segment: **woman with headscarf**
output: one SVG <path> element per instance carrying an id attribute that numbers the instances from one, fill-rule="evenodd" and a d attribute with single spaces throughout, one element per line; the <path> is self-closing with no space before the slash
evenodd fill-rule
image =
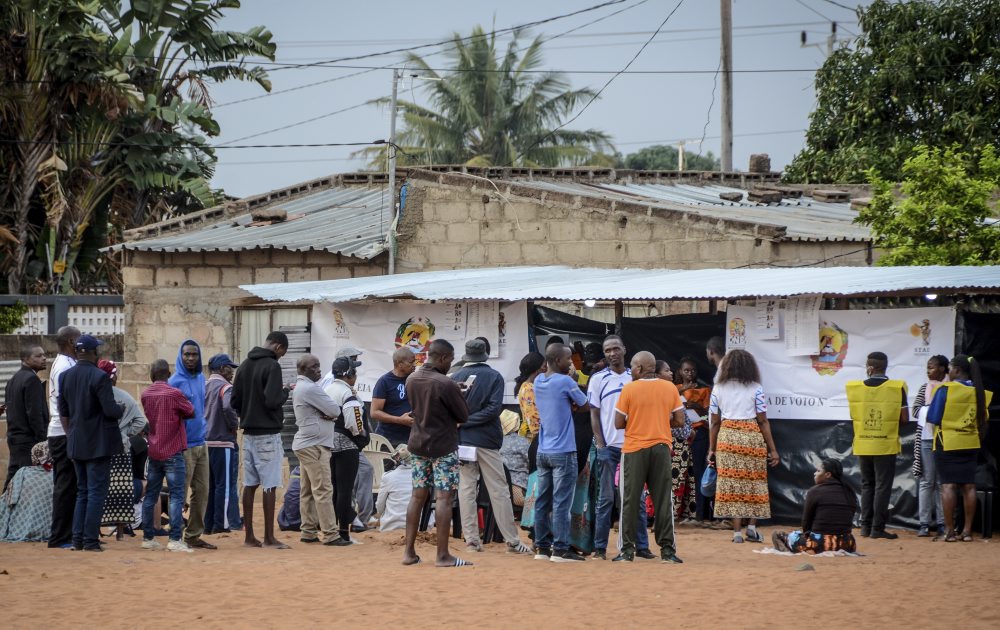
<path id="1" fill-rule="evenodd" d="M 113 393 L 116 403 L 123 408 L 124 412 L 118 423 L 123 445 L 123 452 L 112 457 L 109 490 L 102 519 L 102 525 L 114 525 L 116 529 L 116 539 L 121 540 L 125 531 L 135 521 L 133 471 L 131 457 L 131 444 L 129 438 L 139 434 L 147 424 L 147 420 L 140 405 L 125 391 L 117 387 L 118 369 L 114 361 L 103 359 L 98 362 L 98 368 L 107 373 L 113 385 Z"/>
<path id="2" fill-rule="evenodd" d="M 843 481 L 843 468 L 841 462 L 835 459 L 824 459 L 814 473 L 814 485 L 806 494 L 802 520 L 802 528 L 788 533 L 777 531 L 772 534 L 772 541 L 776 549 L 796 553 L 802 552 L 813 554 L 829 551 L 844 551 L 852 553 L 856 551 L 856 540 L 851 532 L 853 520 L 858 505 L 856 493 Z"/>
<path id="3" fill-rule="evenodd" d="M 53 473 L 51 459 L 49 455 L 47 442 L 36 443 L 31 450 L 31 465 L 18 469 L 7 488 L 0 497 L 0 541 L 9 542 L 41 542 L 49 539 L 52 514 Z"/>
<path id="4" fill-rule="evenodd" d="M 988 417 L 988 407 L 992 394 L 984 389 L 979 364 L 974 358 L 966 355 L 958 355 L 951 361 L 949 375 L 951 382 L 942 383 L 935 393 L 927 414 L 927 422 L 934 426 L 933 456 L 941 484 L 942 500 L 946 531 L 944 538 L 945 542 L 956 542 L 959 538 L 954 530 L 954 515 L 959 487 L 964 501 L 964 526 L 960 537 L 963 542 L 972 542 L 972 526 L 976 509 L 976 477 L 977 458 Z M 935 540 L 942 538 L 940 533 Z"/>

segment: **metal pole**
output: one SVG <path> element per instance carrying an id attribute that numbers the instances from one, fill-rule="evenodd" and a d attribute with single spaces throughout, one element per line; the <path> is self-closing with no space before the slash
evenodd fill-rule
<path id="1" fill-rule="evenodd" d="M 396 240 L 396 225 L 398 218 L 395 189 L 396 155 L 395 145 L 396 135 L 397 91 L 398 80 L 401 76 L 401 71 L 394 69 L 393 71 L 390 107 L 390 131 L 387 149 L 389 158 L 388 163 L 388 185 L 390 194 L 391 214 L 391 221 L 389 231 L 389 246 L 388 275 L 395 274 Z"/>
<path id="2" fill-rule="evenodd" d="M 721 0 L 720 6 L 721 22 L 721 96 L 722 103 L 721 128 L 722 143 L 721 150 L 721 171 L 726 172 L 732 172 L 733 122 L 732 77 L 732 27 L 731 0 Z"/>
<path id="3" fill-rule="evenodd" d="M 685 141 L 678 142 L 678 155 L 677 170 L 680 172 L 684 171 L 685 153 Z"/>

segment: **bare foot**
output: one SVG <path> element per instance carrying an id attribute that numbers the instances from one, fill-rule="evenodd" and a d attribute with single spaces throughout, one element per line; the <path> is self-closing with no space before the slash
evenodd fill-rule
<path id="1" fill-rule="evenodd" d="M 256 548 L 262 547 L 262 543 L 255 538 L 245 539 L 244 546 Z"/>
<path id="2" fill-rule="evenodd" d="M 420 563 L 421 561 L 420 557 L 415 554 L 411 555 L 405 553 L 402 563 L 405 566 L 414 565 Z"/>
<path id="3" fill-rule="evenodd" d="M 279 549 L 290 549 L 290 547 L 286 544 L 276 540 L 266 541 L 263 546 L 265 547 Z"/>

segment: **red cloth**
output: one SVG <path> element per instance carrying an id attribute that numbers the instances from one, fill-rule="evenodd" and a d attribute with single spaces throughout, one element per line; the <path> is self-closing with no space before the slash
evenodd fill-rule
<path id="1" fill-rule="evenodd" d="M 156 381 L 141 394 L 141 401 L 149 424 L 148 457 L 160 461 L 164 461 L 187 448 L 185 420 L 194 416 L 194 407 L 180 390 L 162 381 Z"/>

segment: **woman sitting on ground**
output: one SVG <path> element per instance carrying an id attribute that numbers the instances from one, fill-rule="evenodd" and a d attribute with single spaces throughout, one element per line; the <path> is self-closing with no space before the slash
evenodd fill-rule
<path id="1" fill-rule="evenodd" d="M 933 455 L 941 486 L 943 509 L 946 532 L 944 542 L 956 542 L 958 538 L 954 530 L 954 515 L 960 486 L 964 502 L 964 526 L 960 537 L 963 542 L 972 542 L 972 525 L 976 509 L 976 477 L 977 458 L 986 424 L 991 393 L 984 391 L 979 363 L 967 355 L 958 355 L 952 360 L 949 375 L 952 382 L 942 383 L 936 391 L 927 414 L 927 423 L 935 426 L 933 448 Z M 940 540 L 941 534 L 933 540 Z"/>
<path id="2" fill-rule="evenodd" d="M 53 477 L 47 442 L 36 443 L 31 450 L 31 465 L 19 468 L 7 488 L 0 497 L 0 542 L 41 542 L 49 539 L 52 510 Z"/>
<path id="3" fill-rule="evenodd" d="M 803 509 L 802 528 L 788 533 L 777 531 L 772 534 L 772 542 L 775 548 L 781 551 L 801 552 L 813 554 L 829 551 L 856 552 L 856 541 L 851 532 L 853 519 L 858 506 L 856 494 L 842 479 L 843 471 L 841 461 L 834 459 L 824 459 L 814 474 L 815 485 L 807 492 Z"/>

